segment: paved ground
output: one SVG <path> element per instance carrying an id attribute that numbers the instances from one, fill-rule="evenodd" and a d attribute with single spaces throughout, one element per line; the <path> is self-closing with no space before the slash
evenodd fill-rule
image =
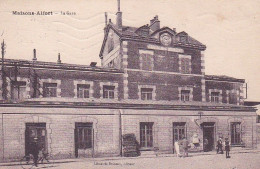
<path id="1" fill-rule="evenodd" d="M 186 158 L 179 158 L 171 155 L 165 156 L 153 157 L 123 158 L 119 158 L 121 157 L 107 159 L 103 158 L 85 159 L 77 159 L 73 163 L 70 159 L 70 161 L 64 161 L 60 163 L 55 163 L 51 165 L 39 165 L 38 169 L 39 168 L 56 169 L 115 169 L 130 169 L 134 168 L 141 169 L 260 169 L 260 152 L 238 152 L 234 153 L 231 153 L 231 158 L 226 160 L 225 155 L 219 154 L 210 153 L 206 154 L 191 154 L 191 156 Z M 0 168 L 11 169 L 21 169 L 21 166 L 17 165 L 14 163 L 9 163 L 8 166 L 3 166 L 2 167 L 0 163 Z"/>

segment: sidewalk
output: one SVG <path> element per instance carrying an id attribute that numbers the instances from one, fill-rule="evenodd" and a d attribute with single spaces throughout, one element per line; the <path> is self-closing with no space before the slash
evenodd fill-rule
<path id="1" fill-rule="evenodd" d="M 176 154 L 158 154 L 158 156 L 148 156 L 130 157 L 106 157 L 88 158 L 81 158 L 67 159 L 53 160 L 52 163 L 70 163 L 74 162 L 91 161 L 105 161 L 118 160 L 131 159 L 150 158 L 157 158 L 172 157 L 176 157 Z M 260 153 L 260 149 L 248 149 L 244 148 L 246 149 L 235 150 L 237 149 L 231 150 L 230 154 L 248 153 Z M 216 151 L 212 151 L 210 152 L 193 152 L 189 153 L 189 157 L 198 156 L 216 155 Z M 20 164 L 19 160 L 18 162 L 6 162 L 0 163 L 0 167 L 3 166 L 15 166 L 20 165 Z"/>

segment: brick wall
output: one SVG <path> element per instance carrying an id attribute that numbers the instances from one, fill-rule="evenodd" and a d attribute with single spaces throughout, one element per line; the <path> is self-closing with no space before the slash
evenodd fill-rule
<path id="1" fill-rule="evenodd" d="M 202 97 L 201 92 L 201 77 L 191 76 L 185 76 L 170 74 L 162 74 L 150 72 L 130 71 L 128 71 L 128 86 L 129 98 L 132 99 L 138 99 L 138 85 L 152 85 L 156 86 L 156 100 L 178 100 L 178 87 L 183 86 L 189 86 L 193 87 L 193 100 L 196 101 L 201 101 Z"/>
<path id="2" fill-rule="evenodd" d="M 154 71 L 177 72 L 179 72 L 179 58 L 178 54 L 192 55 L 191 56 L 191 69 L 192 69 L 191 73 L 194 74 L 201 74 L 201 52 L 200 50 L 188 49 L 184 48 L 184 53 L 180 53 L 174 52 L 170 50 L 169 51 L 162 49 L 164 50 L 153 50 L 154 52 L 154 57 L 153 55 L 154 63 Z M 140 69 L 140 58 L 139 49 L 143 49 L 152 50 L 150 49 L 149 49 L 146 43 L 129 41 L 128 44 L 128 53 L 127 51 L 128 59 L 128 68 L 133 69 Z"/>
<path id="3" fill-rule="evenodd" d="M 48 79 L 61 80 L 61 86 L 60 84 L 61 92 L 61 97 L 71 97 L 71 98 L 75 97 L 74 90 L 75 87 L 73 81 L 76 80 L 78 81 L 83 80 L 87 81 L 94 82 L 94 87 L 93 85 L 94 93 L 94 98 L 100 98 L 100 90 L 99 83 L 102 82 L 107 82 L 118 83 L 118 88 L 119 96 L 118 94 L 119 99 L 123 99 L 123 74 L 118 73 L 104 72 L 100 72 L 92 71 L 94 72 L 73 71 L 57 70 L 41 69 L 35 70 L 40 78 L 41 79 Z M 29 69 L 21 69 L 19 72 L 19 77 L 25 78 L 29 78 Z M 32 96 L 33 92 L 32 83 L 30 86 L 30 95 Z"/>
<path id="4" fill-rule="evenodd" d="M 206 99 L 209 103 L 210 99 L 210 95 L 209 90 L 212 89 L 217 89 L 222 91 L 222 102 L 225 103 L 230 103 L 228 96 L 229 96 L 229 93 L 235 93 L 239 100 L 240 95 L 241 96 L 243 96 L 243 90 L 242 92 L 241 88 L 243 84 L 242 83 L 226 82 L 220 81 L 206 80 Z M 237 103 L 241 104 L 242 104 L 242 100 L 240 100 L 240 103 L 239 102 L 239 101 L 233 103 L 233 104 L 237 104 Z M 237 94 L 238 91 L 238 96 Z"/>

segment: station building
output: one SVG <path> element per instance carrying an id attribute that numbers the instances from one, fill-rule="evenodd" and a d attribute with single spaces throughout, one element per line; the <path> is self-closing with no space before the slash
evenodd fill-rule
<path id="1" fill-rule="evenodd" d="M 193 38 L 187 32 L 177 32 L 175 28 L 161 27 L 158 15 L 149 21 L 151 23 L 140 27 L 122 26 L 122 13 L 118 10 L 116 24 L 109 20 L 104 29 L 105 34 L 100 53 L 101 67 L 96 66 L 93 62 L 90 66 L 84 65 L 64 64 L 59 58 L 57 63 L 37 61 L 36 51 L 34 51 L 33 60 L 22 60 L 4 59 L 1 83 L 6 83 L 1 88 L 2 98 L 0 105 L 0 161 L 19 159 L 25 155 L 33 138 L 37 137 L 40 145 L 43 149 L 57 158 L 76 158 L 85 157 L 118 156 L 123 154 L 122 135 L 133 133 L 140 144 L 142 154 L 155 151 L 158 147 L 160 153 L 174 153 L 174 142 L 179 140 L 184 134 L 192 145 L 189 151 L 214 151 L 218 138 L 229 138 L 232 147 L 256 148 L 257 143 L 256 128 L 256 111 L 254 107 L 244 105 L 244 92 L 245 80 L 226 76 L 205 75 L 204 53 L 206 46 Z M 203 144 L 206 138 L 208 141 L 208 145 Z"/>

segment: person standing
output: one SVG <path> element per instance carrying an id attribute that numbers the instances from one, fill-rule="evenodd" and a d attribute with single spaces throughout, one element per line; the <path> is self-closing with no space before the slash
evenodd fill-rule
<path id="1" fill-rule="evenodd" d="M 208 139 L 206 137 L 203 142 L 204 147 L 204 151 L 207 152 L 208 152 Z"/>
<path id="2" fill-rule="evenodd" d="M 221 154 L 223 154 L 223 150 L 222 143 L 223 145 L 222 140 L 220 137 L 219 140 L 217 142 L 217 155 L 220 151 Z"/>
<path id="3" fill-rule="evenodd" d="M 230 143 L 228 139 L 229 138 L 225 138 L 225 148 L 226 154 L 226 158 L 230 158 L 229 151 L 230 153 Z"/>
<path id="4" fill-rule="evenodd" d="M 38 143 L 38 139 L 36 136 L 33 141 L 30 145 L 30 154 L 32 154 L 34 159 L 34 164 L 37 168 L 38 164 L 37 165 L 38 161 L 39 150 Z"/>
<path id="5" fill-rule="evenodd" d="M 189 143 L 185 136 L 184 135 L 182 141 L 182 145 L 184 152 L 183 157 L 188 157 L 188 149 Z"/>

